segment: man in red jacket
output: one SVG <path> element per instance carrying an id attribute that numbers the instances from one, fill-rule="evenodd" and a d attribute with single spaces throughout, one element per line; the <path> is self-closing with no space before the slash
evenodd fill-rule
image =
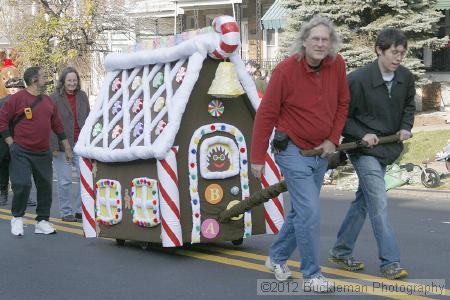
<path id="1" fill-rule="evenodd" d="M 20 236 L 24 234 L 22 217 L 24 216 L 31 187 L 31 174 L 33 177 L 37 191 L 36 224 L 35 233 L 46 234 L 51 234 L 56 232 L 52 225 L 48 222 L 52 200 L 52 155 L 50 149 L 50 131 L 53 130 L 64 146 L 67 163 L 71 163 L 73 155 L 72 151 L 64 132 L 64 128 L 60 119 L 57 108 L 49 96 L 44 95 L 47 79 L 44 71 L 37 67 L 29 67 L 24 74 L 24 80 L 27 88 L 12 95 L 9 100 L 5 103 L 0 111 L 0 133 L 8 144 L 11 158 L 10 165 L 10 178 L 14 195 L 11 210 L 13 217 L 11 221 L 11 231 L 13 235 Z M 11 120 L 14 125 L 14 139 L 11 135 L 9 124 Z"/>
<path id="2" fill-rule="evenodd" d="M 327 156 L 335 151 L 347 116 L 349 97 L 344 59 L 337 53 L 340 40 L 331 22 L 325 18 L 316 16 L 303 25 L 293 48 L 292 55 L 283 61 L 275 68 L 263 99 L 256 115 L 253 132 L 251 152 L 251 168 L 254 176 L 260 178 L 264 171 L 264 158 L 273 129 L 277 128 L 273 144 L 276 162 L 281 169 L 288 187 L 292 208 L 287 216 L 284 224 L 270 248 L 266 266 L 273 271 L 278 280 L 287 280 L 292 274 L 285 263 L 297 246 L 301 255 L 301 270 L 304 280 L 303 291 L 328 292 L 333 291 L 334 285 L 322 276 L 319 263 L 320 213 L 319 195 L 327 165 Z M 322 156 L 305 157 L 300 153 L 300 149 L 322 149 Z"/>

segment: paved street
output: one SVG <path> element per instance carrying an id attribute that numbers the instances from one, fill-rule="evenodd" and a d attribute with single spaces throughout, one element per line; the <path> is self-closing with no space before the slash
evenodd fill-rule
<path id="1" fill-rule="evenodd" d="M 26 217 L 30 224 L 25 229 L 25 237 L 17 238 L 10 234 L 9 210 L 2 208 L 0 212 L 0 299 L 132 299 L 145 298 L 151 299 L 257 299 L 257 279 L 273 279 L 272 274 L 268 273 L 263 264 L 272 236 L 256 236 L 246 240 L 242 246 L 234 246 L 229 243 L 214 245 L 204 245 L 172 250 L 151 246 L 144 250 L 138 242 L 127 242 L 124 247 L 119 246 L 112 240 L 83 238 L 80 224 L 62 222 L 58 219 L 52 219 L 59 233 L 50 236 L 34 235 L 33 221 L 34 207 Z M 447 194 L 437 193 L 398 192 L 394 191 L 391 195 L 390 209 L 392 222 L 400 243 L 403 265 L 409 269 L 411 279 L 444 279 L 450 283 L 450 262 L 448 258 L 450 251 L 450 200 Z M 355 256 L 366 262 L 366 269 L 360 273 L 343 271 L 335 268 L 326 260 L 328 248 L 333 244 L 337 229 L 352 198 L 352 193 L 336 191 L 326 186 L 322 196 L 322 215 L 321 262 L 325 276 L 336 279 L 338 284 L 350 279 L 365 279 L 363 285 L 371 286 L 372 282 L 389 282 L 379 277 L 376 247 L 369 222 L 364 228 L 358 241 Z M 377 299 L 387 298 L 400 299 L 426 299 L 439 297 L 417 297 L 404 294 L 377 296 L 368 288 L 368 294 L 357 298 Z M 299 277 L 297 252 L 289 263 L 295 277 Z M 57 200 L 53 202 L 52 216 L 58 218 Z M 325 298 L 327 296 L 305 296 L 311 299 Z M 347 299 L 349 296 L 336 296 L 331 299 Z M 445 292 L 450 296 L 450 287 Z M 276 298 L 267 295 L 265 299 Z"/>

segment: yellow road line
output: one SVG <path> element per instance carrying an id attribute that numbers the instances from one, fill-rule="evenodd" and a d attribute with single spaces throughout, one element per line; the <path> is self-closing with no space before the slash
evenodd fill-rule
<path id="1" fill-rule="evenodd" d="M 236 259 L 219 256 L 203 253 L 182 249 L 177 249 L 174 250 L 176 254 L 213 262 L 254 270 L 266 273 L 273 273 L 263 266 L 264 265 L 243 261 Z M 367 294 L 389 298 L 396 299 L 433 299 L 427 297 L 407 295 L 406 293 L 395 292 L 391 292 L 387 295 L 381 291 L 376 290 L 372 289 L 367 289 Z M 331 281 L 340 286 L 352 287 L 355 290 L 365 290 L 364 287 L 369 285 L 351 283 L 335 279 L 327 278 Z M 297 278 L 301 278 L 301 273 L 296 271 L 292 271 L 293 277 Z"/>
<path id="2" fill-rule="evenodd" d="M 53 223 L 65 224 L 68 225 L 82 228 L 82 224 L 77 222 L 65 222 L 58 218 L 49 217 L 51 218 L 49 220 Z M 9 215 L 10 215 L 11 211 L 10 210 L 2 209 L 0 207 L 0 213 L 5 213 Z M 25 216 L 27 217 L 34 218 L 38 215 L 30 213 L 26 213 Z"/>
<path id="3" fill-rule="evenodd" d="M 390 285 L 400 284 L 413 288 L 417 289 L 426 287 L 424 285 L 408 282 L 397 280 L 391 280 L 381 277 L 360 273 L 352 272 L 344 270 L 326 267 L 321 267 L 323 273 L 330 274 L 350 278 L 382 283 Z M 204 246 L 200 247 L 195 247 L 197 248 L 209 251 L 212 251 L 224 254 L 257 260 L 262 261 L 266 260 L 267 256 L 253 253 L 246 252 L 238 250 L 227 249 L 218 247 L 210 246 Z M 288 260 L 287 264 L 290 266 L 300 268 L 300 263 L 292 260 Z M 450 290 L 444 288 L 444 296 L 450 296 Z"/>
<path id="4" fill-rule="evenodd" d="M 253 263 L 236 259 L 187 250 L 178 248 L 174 250 L 177 254 L 190 257 L 208 261 L 254 270 L 266 273 L 273 273 L 261 264 Z M 225 249 L 211 246 L 209 247 L 198 247 L 203 249 L 217 252 L 229 255 L 239 256 L 241 257 L 264 261 L 266 256 L 235 250 Z M 419 299 L 430 299 L 430 298 L 418 296 L 412 296 L 399 292 L 389 293 L 389 297 L 380 291 L 371 291 L 367 288 L 367 294 L 385 297 L 395 299 Z M 369 285 L 351 283 L 335 279 L 328 278 L 337 285 L 351 287 L 355 290 L 365 290 L 362 288 Z M 83 236 L 83 230 L 58 225 L 54 225 L 55 229 L 60 231 L 72 233 Z M 330 273 L 333 274 L 351 278 L 359 278 L 357 277 L 348 275 L 361 275 L 361 274 L 335 269 L 336 273 Z M 13 216 L 0 214 L 0 219 L 11 220 Z M 296 271 L 292 271 L 293 277 L 298 278 L 302 277 L 300 272 Z M 29 224 L 34 224 L 36 221 L 24 218 L 24 223 Z M 288 264 L 292 266 L 299 266 L 299 263 L 294 261 L 289 261 Z M 368 277 L 363 276 L 359 279 L 365 279 L 370 277 L 377 278 L 377 277 L 368 275 Z M 330 268 L 321 268 L 326 273 L 325 269 L 334 270 Z M 347 276 L 341 275 L 340 271 L 342 274 L 349 273 Z M 385 280 L 387 283 L 392 281 Z M 0 211 L 4 211 L 1 208 Z"/>
<path id="5" fill-rule="evenodd" d="M 61 226 L 59 225 L 54 225 L 54 228 L 60 231 L 72 233 L 77 234 L 83 236 L 83 231 L 79 229 Z M 33 224 L 33 226 L 36 222 L 36 221 L 25 218 L 23 218 L 23 222 L 27 224 Z M 0 214 L 0 219 L 9 220 L 11 220 L 13 216 Z"/>

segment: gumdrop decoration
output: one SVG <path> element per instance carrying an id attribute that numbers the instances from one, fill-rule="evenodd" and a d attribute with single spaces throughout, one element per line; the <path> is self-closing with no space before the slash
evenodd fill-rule
<path id="1" fill-rule="evenodd" d="M 153 110 L 155 111 L 153 112 L 160 112 L 163 108 L 165 105 L 165 98 L 163 97 L 159 97 L 155 102 Z"/>
<path id="2" fill-rule="evenodd" d="M 183 80 L 186 73 L 186 69 L 185 67 L 181 67 L 177 73 L 176 76 L 176 81 L 177 83 L 181 83 Z"/>
<path id="3" fill-rule="evenodd" d="M 160 120 L 157 125 L 155 131 L 155 135 L 157 135 L 161 134 L 161 133 L 166 126 L 167 124 L 164 120 Z"/>
<path id="4" fill-rule="evenodd" d="M 143 100 L 141 98 L 137 98 L 134 103 L 132 108 L 132 112 L 136 114 L 140 112 L 142 110 L 143 106 Z"/>
<path id="5" fill-rule="evenodd" d="M 215 100 L 210 101 L 208 105 L 208 111 L 212 117 L 221 117 L 224 112 L 224 107 L 223 103 L 219 100 L 215 99 Z"/>
<path id="6" fill-rule="evenodd" d="M 122 132 L 122 127 L 120 125 L 116 125 L 113 130 L 112 133 L 112 138 L 114 139 L 118 137 Z"/>
<path id="7" fill-rule="evenodd" d="M 230 189 L 230 193 L 235 196 L 237 196 L 239 194 L 240 190 L 238 186 L 234 186 Z"/>
<path id="8" fill-rule="evenodd" d="M 119 78 L 117 78 L 113 81 L 112 86 L 112 91 L 114 92 L 118 91 L 121 87 L 121 79 Z"/>
<path id="9" fill-rule="evenodd" d="M 153 80 L 152 85 L 155 88 L 159 88 L 164 82 L 164 76 L 162 72 L 158 72 L 155 76 Z"/>
<path id="10" fill-rule="evenodd" d="M 133 136 L 136 138 L 140 136 L 143 132 L 144 128 L 144 124 L 141 122 L 140 122 L 134 127 L 133 132 Z"/>
<path id="11" fill-rule="evenodd" d="M 94 127 L 92 132 L 92 136 L 95 137 L 102 131 L 103 127 L 101 123 L 96 123 Z"/>
<path id="12" fill-rule="evenodd" d="M 121 111 L 122 109 L 122 105 L 121 101 L 117 101 L 113 104 L 112 111 L 113 115 L 115 115 Z"/>
<path id="13" fill-rule="evenodd" d="M 140 76 L 136 76 L 133 81 L 131 87 L 131 88 L 133 91 L 140 87 L 142 83 L 142 78 Z"/>

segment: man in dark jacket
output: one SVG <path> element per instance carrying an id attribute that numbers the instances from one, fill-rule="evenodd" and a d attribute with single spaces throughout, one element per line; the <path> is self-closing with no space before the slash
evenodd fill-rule
<path id="1" fill-rule="evenodd" d="M 7 205 L 8 200 L 9 180 L 9 164 L 10 160 L 9 149 L 8 145 L 5 143 L 4 139 L 0 138 L 0 206 Z M 11 78 L 6 81 L 5 86 L 8 92 L 8 95 L 0 99 L 0 109 L 9 98 L 13 94 L 25 88 L 24 81 L 20 78 Z M 32 200 L 31 195 L 27 204 L 29 206 L 36 206 L 36 201 Z"/>
<path id="2" fill-rule="evenodd" d="M 363 140 L 369 146 L 349 153 L 349 157 L 357 173 L 359 180 L 359 185 L 356 195 L 337 235 L 337 240 L 330 252 L 329 260 L 349 270 L 358 270 L 364 268 L 364 263 L 353 260 L 352 253 L 356 240 L 368 213 L 371 222 L 378 248 L 378 255 L 381 261 L 380 270 L 385 277 L 392 279 L 399 279 L 408 275 L 407 271 L 400 267 L 400 255 L 396 239 L 388 219 L 387 204 L 387 197 L 384 178 L 387 165 L 393 163 L 401 153 L 403 149 L 402 141 L 412 138 L 411 129 L 413 125 L 415 108 L 414 98 L 415 94 L 414 78 L 411 72 L 401 64 L 407 50 L 407 39 L 401 31 L 393 28 L 386 28 L 381 31 L 376 39 L 375 50 L 379 59 L 350 74 L 348 78 L 351 96 L 348 118 L 343 132 L 344 142 Z M 398 133 L 401 142 L 378 145 L 379 137 Z"/>

